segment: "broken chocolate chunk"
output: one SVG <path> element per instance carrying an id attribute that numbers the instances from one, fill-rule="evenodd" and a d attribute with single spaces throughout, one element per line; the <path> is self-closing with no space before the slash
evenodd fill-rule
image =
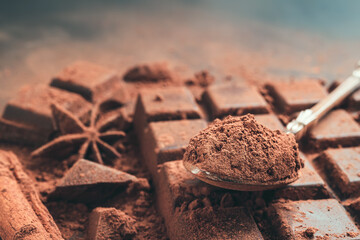
<path id="1" fill-rule="evenodd" d="M 304 234 L 310 228 L 314 228 L 318 230 L 313 232 L 313 236 L 317 239 L 354 239 L 355 237 L 360 235 L 360 232 L 353 221 L 350 219 L 345 210 L 335 199 L 328 199 L 326 200 L 313 200 L 278 203 L 273 203 L 269 210 L 269 213 L 273 226 L 282 239 L 308 239 L 308 236 Z M 352 234 L 351 238 L 348 233 Z"/>
<path id="2" fill-rule="evenodd" d="M 53 103 L 57 104 L 73 114 L 80 119 L 84 121 L 88 120 L 91 104 L 76 94 L 71 93 L 44 85 L 38 84 L 40 85 L 25 86 L 19 91 L 15 98 L 11 99 L 6 106 L 3 114 L 3 118 L 36 128 L 41 135 L 47 134 L 49 135 L 54 130 L 52 122 L 51 105 Z"/>
<path id="3" fill-rule="evenodd" d="M 114 208 L 103 208 L 99 207 L 94 209 L 90 215 L 89 222 L 89 226 L 88 239 L 93 240 L 107 239 L 111 240 L 122 239 L 132 239 L 137 235 L 137 230 L 134 225 L 136 221 L 131 217 L 122 211 Z"/>
<path id="4" fill-rule="evenodd" d="M 306 80 L 286 82 L 273 82 L 269 83 L 265 86 L 269 91 L 270 95 L 274 98 L 274 103 L 277 109 L 281 112 L 289 114 L 312 107 L 314 105 L 319 101 L 324 98 L 327 94 L 325 88 L 321 85 L 319 81 L 315 80 L 308 79 Z"/>
<path id="5" fill-rule="evenodd" d="M 142 90 L 137 99 L 135 114 L 134 119 L 135 129 L 139 137 L 141 136 L 144 130 L 147 126 L 149 122 L 160 121 L 174 120 L 187 119 L 196 119 L 200 118 L 200 110 L 195 101 L 192 95 L 189 90 L 184 87 L 170 87 L 168 88 L 163 88 L 147 90 Z M 161 96 L 161 101 L 156 100 Z"/>
<path id="6" fill-rule="evenodd" d="M 261 124 L 271 129 L 272 130 L 279 130 L 284 131 L 285 129 L 285 128 L 280 121 L 275 115 L 271 114 L 261 114 L 257 115 L 254 115 L 255 120 L 259 122 Z"/>
<path id="7" fill-rule="evenodd" d="M 222 84 L 220 85 L 214 85 L 209 87 L 205 92 L 203 96 L 203 99 L 212 117 L 212 119 L 218 118 L 222 118 L 228 115 L 242 115 L 248 113 L 259 114 L 264 113 L 268 113 L 268 107 L 266 102 L 254 86 L 249 86 L 245 84 Z"/>
<path id="8" fill-rule="evenodd" d="M 82 61 L 78 61 L 63 69 L 57 76 L 55 76 L 50 85 L 55 87 L 79 94 L 89 101 L 96 102 L 115 101 L 123 105 L 126 101 L 126 91 L 124 90 L 124 86 L 121 79 L 114 70 L 93 63 Z"/>
<path id="9" fill-rule="evenodd" d="M 57 185 L 55 190 L 50 194 L 49 198 L 63 199 L 86 203 L 94 203 L 99 202 L 111 196 L 116 192 L 127 187 L 132 182 L 138 181 L 136 177 L 127 173 L 83 159 L 79 159 L 65 175 Z"/>
<path id="10" fill-rule="evenodd" d="M 130 82 L 159 82 L 170 81 L 173 79 L 172 75 L 169 70 L 167 65 L 164 63 L 156 63 L 149 65 L 150 64 L 139 65 L 129 69 L 125 74 L 123 78 L 125 81 Z"/>

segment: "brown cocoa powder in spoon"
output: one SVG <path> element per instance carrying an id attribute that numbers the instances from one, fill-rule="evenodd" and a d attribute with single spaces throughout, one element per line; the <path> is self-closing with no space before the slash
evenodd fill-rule
<path id="1" fill-rule="evenodd" d="M 299 156 L 298 145 L 293 134 L 287 134 L 278 130 L 274 131 L 258 123 L 251 114 L 239 117 L 233 117 L 229 116 L 222 120 L 217 119 L 205 129 L 191 139 L 184 155 L 184 161 L 187 161 L 201 169 L 209 172 L 221 177 L 242 180 L 253 183 L 263 183 L 280 181 L 297 177 L 299 171 L 303 165 L 302 161 Z"/>

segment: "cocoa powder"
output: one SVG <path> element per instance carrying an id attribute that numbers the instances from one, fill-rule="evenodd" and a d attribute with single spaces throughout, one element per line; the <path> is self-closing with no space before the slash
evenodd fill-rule
<path id="1" fill-rule="evenodd" d="M 240 180 L 252 183 L 259 183 L 280 181 L 297 177 L 300 169 L 303 165 L 302 161 L 299 156 L 298 144 L 296 143 L 294 135 L 285 133 L 278 130 L 273 131 L 260 124 L 255 120 L 253 115 L 249 114 L 241 117 L 233 117 L 229 116 L 222 120 L 217 119 L 205 129 L 191 139 L 184 155 L 184 160 L 189 162 L 204 170 L 222 177 Z"/>

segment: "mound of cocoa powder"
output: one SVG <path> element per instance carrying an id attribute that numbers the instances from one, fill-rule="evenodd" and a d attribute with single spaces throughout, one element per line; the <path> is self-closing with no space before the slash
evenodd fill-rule
<path id="1" fill-rule="evenodd" d="M 259 183 L 280 181 L 297 177 L 300 169 L 303 165 L 302 161 L 299 156 L 298 144 L 296 143 L 294 135 L 285 133 L 278 130 L 273 131 L 260 124 L 255 120 L 253 115 L 249 114 L 241 117 L 233 117 L 229 116 L 222 120 L 217 119 L 205 129 L 191 139 L 184 155 L 184 161 L 187 161 L 202 169 L 222 177 L 243 180 L 254 183 Z"/>

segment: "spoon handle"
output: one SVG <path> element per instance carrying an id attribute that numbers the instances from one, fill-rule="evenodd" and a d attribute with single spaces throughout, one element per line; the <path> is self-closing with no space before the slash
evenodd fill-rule
<path id="1" fill-rule="evenodd" d="M 297 118 L 289 123 L 286 128 L 288 133 L 292 133 L 295 134 L 297 139 L 300 139 L 309 127 L 311 126 L 324 115 L 335 106 L 341 102 L 351 93 L 360 87 L 360 67 L 359 67 L 353 71 L 351 75 L 334 90 L 324 98 L 311 108 L 300 112 Z"/>

